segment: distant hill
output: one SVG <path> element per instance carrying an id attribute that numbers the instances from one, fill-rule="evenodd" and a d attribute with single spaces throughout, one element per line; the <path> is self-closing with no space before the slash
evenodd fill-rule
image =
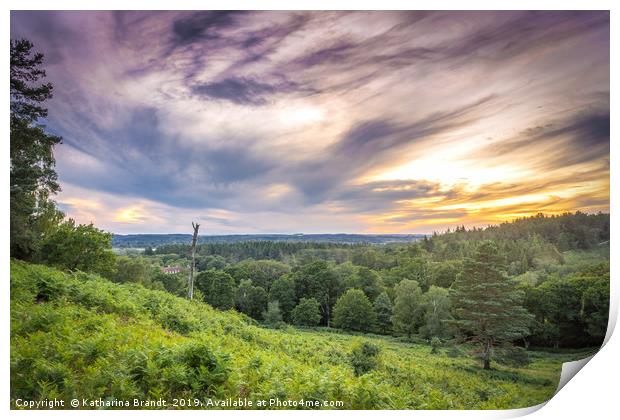
<path id="1" fill-rule="evenodd" d="M 383 244 L 388 243 L 404 243 L 422 239 L 426 235 L 418 234 L 379 234 L 375 235 L 369 234 L 240 234 L 236 235 L 199 235 L 198 244 L 213 243 L 230 243 L 254 241 L 303 242 L 320 242 L 353 244 L 358 243 Z M 116 248 L 134 248 L 155 247 L 167 244 L 191 244 L 191 234 L 134 234 L 124 235 L 114 234 L 112 242 L 112 246 Z"/>

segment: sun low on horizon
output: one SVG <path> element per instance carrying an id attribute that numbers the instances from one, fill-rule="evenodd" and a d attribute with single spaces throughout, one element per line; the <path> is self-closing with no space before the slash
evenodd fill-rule
<path id="1" fill-rule="evenodd" d="M 568 212 L 609 212 L 610 186 L 609 12 L 482 12 L 424 11 L 308 12 L 260 11 L 104 12 L 12 11 L 11 39 L 28 38 L 45 57 L 46 81 L 54 85 L 46 126 L 64 140 L 54 151 L 62 191 L 55 199 L 67 216 L 116 233 L 189 233 L 192 221 L 199 221 L 204 234 L 267 233 L 430 233 L 457 226 L 484 226 L 542 213 L 552 215 Z"/>

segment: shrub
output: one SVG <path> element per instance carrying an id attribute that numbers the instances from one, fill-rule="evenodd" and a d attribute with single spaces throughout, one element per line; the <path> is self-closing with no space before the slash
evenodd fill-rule
<path id="1" fill-rule="evenodd" d="M 461 356 L 462 355 L 462 351 L 457 347 L 455 346 L 453 346 L 447 350 L 446 355 L 451 358 L 456 358 Z"/>
<path id="2" fill-rule="evenodd" d="M 64 270 L 79 270 L 87 272 L 94 272 L 105 275 L 112 273 L 115 265 L 115 256 L 111 249 L 112 234 L 103 231 L 95 227 L 92 223 L 88 225 L 76 225 L 74 219 L 69 219 L 59 225 L 41 241 L 40 256 L 43 262 L 60 268 Z"/>
<path id="3" fill-rule="evenodd" d="M 174 311 L 165 311 L 158 316 L 158 319 L 163 327 L 181 334 L 187 334 L 191 331 L 193 326 L 192 323 L 185 314 Z"/>
<path id="4" fill-rule="evenodd" d="M 530 364 L 531 361 L 528 352 L 524 349 L 520 347 L 511 347 L 507 348 L 496 350 L 496 358 L 499 363 L 509 366 L 518 368 L 519 367 L 524 367 Z"/>
<path id="5" fill-rule="evenodd" d="M 430 340 L 431 348 L 431 354 L 437 354 L 440 346 L 442 345 L 441 341 L 438 337 L 434 337 Z"/>
<path id="6" fill-rule="evenodd" d="M 36 302 L 46 302 L 57 298 L 67 293 L 66 283 L 61 280 L 65 280 L 57 275 L 51 275 L 47 272 L 36 275 L 36 285 L 38 291 L 36 297 Z"/>
<path id="7" fill-rule="evenodd" d="M 378 366 L 378 358 L 380 351 L 380 347 L 372 342 L 366 341 L 355 343 L 350 354 L 350 363 L 353 368 L 355 375 L 359 376 L 369 372 Z"/>
<path id="8" fill-rule="evenodd" d="M 223 384 L 228 378 L 230 370 L 227 364 L 229 357 L 215 354 L 205 343 L 199 342 L 192 342 L 180 349 L 179 356 L 179 360 L 190 370 L 189 385 L 194 390 L 202 390 L 210 394 L 212 390 Z"/>

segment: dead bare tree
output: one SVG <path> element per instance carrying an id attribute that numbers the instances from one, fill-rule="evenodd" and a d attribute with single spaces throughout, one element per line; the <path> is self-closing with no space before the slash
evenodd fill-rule
<path id="1" fill-rule="evenodd" d="M 193 298 L 194 281 L 195 261 L 196 246 L 199 227 L 200 225 L 196 223 L 192 222 L 193 232 L 192 244 L 191 249 L 191 263 L 189 272 L 188 289 L 188 297 L 191 301 Z"/>

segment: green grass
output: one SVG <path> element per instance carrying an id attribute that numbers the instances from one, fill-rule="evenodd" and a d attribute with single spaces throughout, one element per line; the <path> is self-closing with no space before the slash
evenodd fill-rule
<path id="1" fill-rule="evenodd" d="M 325 330 L 263 329 L 248 318 L 233 311 L 220 312 L 205 304 L 194 302 L 132 284 L 118 285 L 96 276 L 82 273 L 66 274 L 44 266 L 11 261 L 11 396 L 13 409 L 17 400 L 64 399 L 116 400 L 191 398 L 270 400 L 340 400 L 344 409 L 504 409 L 536 405 L 551 398 L 558 383 L 562 362 L 584 357 L 583 352 L 553 354 L 540 351 L 531 352 L 532 363 L 526 368 L 513 368 L 497 364 L 489 371 L 483 371 L 477 362 L 469 357 L 464 347 L 459 357 L 448 357 L 446 348 L 431 356 L 429 345 L 407 343 L 395 338 L 369 335 L 362 338 L 381 347 L 378 368 L 356 377 L 349 361 L 351 349 L 362 337 Z"/>

